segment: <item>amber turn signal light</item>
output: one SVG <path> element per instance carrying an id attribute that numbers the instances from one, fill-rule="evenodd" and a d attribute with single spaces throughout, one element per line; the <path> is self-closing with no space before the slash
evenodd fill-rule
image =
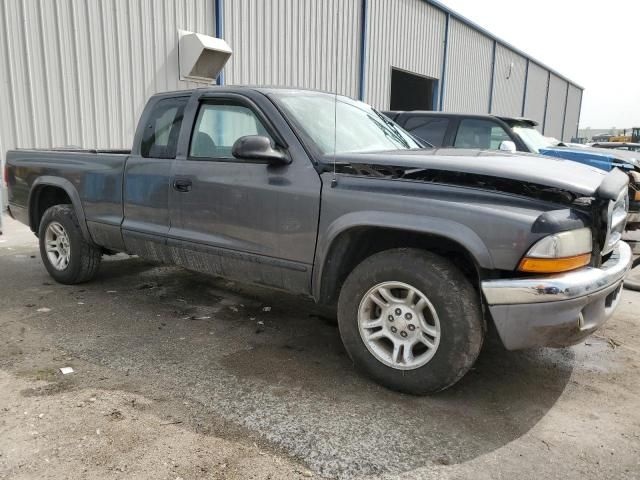
<path id="1" fill-rule="evenodd" d="M 635 192 L 634 199 L 636 201 L 640 201 L 640 190 L 639 190 Z"/>
<path id="2" fill-rule="evenodd" d="M 591 260 L 591 254 L 589 253 L 569 257 L 559 258 L 534 258 L 526 257 L 521 260 L 518 268 L 520 272 L 537 273 L 557 273 L 570 271 L 588 265 Z"/>

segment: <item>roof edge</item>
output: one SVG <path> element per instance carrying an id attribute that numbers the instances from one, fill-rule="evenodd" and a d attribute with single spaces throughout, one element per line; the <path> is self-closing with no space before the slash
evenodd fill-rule
<path id="1" fill-rule="evenodd" d="M 426 3 L 427 3 L 449 15 L 455 19 L 478 31 L 493 40 L 497 43 L 509 49 L 545 69 L 570 84 L 579 89 L 584 91 L 586 88 L 570 79 L 556 70 L 541 62 L 510 43 L 500 38 L 475 22 L 458 13 L 437 0 L 421 0 Z"/>

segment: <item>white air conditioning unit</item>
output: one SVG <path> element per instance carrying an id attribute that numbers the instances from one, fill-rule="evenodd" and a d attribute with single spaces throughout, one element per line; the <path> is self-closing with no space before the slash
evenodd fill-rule
<path id="1" fill-rule="evenodd" d="M 182 30 L 178 30 L 179 40 L 179 59 L 180 79 L 183 80 L 206 83 L 212 83 L 217 77 L 232 54 L 232 51 L 228 44 L 222 39 L 201 34 Z"/>

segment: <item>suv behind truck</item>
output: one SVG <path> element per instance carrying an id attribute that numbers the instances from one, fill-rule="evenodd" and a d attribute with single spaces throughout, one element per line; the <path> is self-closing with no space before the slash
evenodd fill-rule
<path id="1" fill-rule="evenodd" d="M 573 345 L 600 327 L 615 309 L 631 258 L 630 248 L 620 240 L 627 213 L 627 176 L 618 170 L 606 172 L 568 161 L 512 153 L 427 149 L 396 124 L 368 105 L 343 97 L 313 91 L 232 87 L 217 87 L 152 96 L 143 113 L 130 151 L 62 150 L 15 150 L 7 154 L 10 212 L 38 235 L 43 264 L 55 280 L 68 285 L 89 280 L 97 273 L 102 255 L 123 252 L 193 270 L 311 296 L 320 304 L 336 309 L 343 344 L 358 369 L 389 388 L 416 394 L 438 391 L 452 385 L 468 371 L 480 352 L 488 322 L 493 322 L 507 349 Z"/>

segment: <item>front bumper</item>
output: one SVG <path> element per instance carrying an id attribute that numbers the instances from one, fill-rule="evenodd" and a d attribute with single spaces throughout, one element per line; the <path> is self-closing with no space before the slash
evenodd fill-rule
<path id="1" fill-rule="evenodd" d="M 599 268 L 586 267 L 572 272 L 544 277 L 492 280 L 482 281 L 482 288 L 488 307 L 500 336 L 506 348 L 512 350 L 535 347 L 561 347 L 576 344 L 599 328 L 613 312 L 619 300 L 624 278 L 632 263 L 632 255 L 630 247 L 624 242 L 619 242 L 609 259 Z"/>

